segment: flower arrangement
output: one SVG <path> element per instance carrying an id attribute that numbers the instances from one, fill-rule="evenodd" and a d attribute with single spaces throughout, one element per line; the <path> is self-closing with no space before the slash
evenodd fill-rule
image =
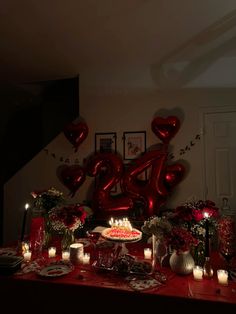
<path id="1" fill-rule="evenodd" d="M 85 221 L 87 215 L 83 205 L 77 204 L 72 204 L 59 207 L 54 207 L 49 211 L 48 216 L 51 231 L 57 234 L 62 235 L 61 246 L 62 249 L 68 249 L 70 245 L 74 242 L 74 232 L 78 229 L 82 227 Z"/>
<path id="2" fill-rule="evenodd" d="M 214 238 L 217 234 L 218 219 L 220 215 L 219 210 L 213 201 L 205 200 L 192 200 L 188 201 L 172 210 L 163 211 L 161 217 L 152 217 L 144 222 L 142 229 L 143 233 L 149 235 L 154 235 L 162 240 L 166 243 L 167 248 L 177 250 L 177 252 L 189 250 L 190 249 L 196 263 L 200 265 L 203 263 L 205 256 L 206 218 L 207 217 L 209 236 L 214 244 Z"/>
<path id="3" fill-rule="evenodd" d="M 34 212 L 33 216 L 39 216 L 43 218 L 44 238 L 43 242 L 45 247 L 47 247 L 52 243 L 53 239 L 61 238 L 61 246 L 63 249 L 68 247 L 74 240 L 74 232 L 79 229 L 84 225 L 87 214 L 86 209 L 87 207 L 80 204 L 70 204 L 68 205 L 64 196 L 63 193 L 57 190 L 53 187 L 46 190 L 38 191 L 31 192 L 31 195 L 34 199 L 34 205 L 33 203 Z"/>
<path id="4" fill-rule="evenodd" d="M 33 206 L 36 211 L 40 211 L 44 214 L 48 214 L 49 210 L 55 207 L 65 203 L 65 199 L 63 193 L 57 190 L 53 187 L 50 187 L 50 188 L 46 190 L 36 191 L 31 192 L 31 196 L 33 197 L 34 201 L 34 202 Z"/>
<path id="5" fill-rule="evenodd" d="M 233 218 L 229 216 L 225 216 L 220 219 L 218 225 L 219 248 L 219 249 L 222 254 L 223 255 L 231 257 L 236 254 L 235 239 L 236 241 L 235 226 L 235 222 Z"/>
<path id="6" fill-rule="evenodd" d="M 170 246 L 172 249 L 177 251 L 177 253 L 186 251 L 190 250 L 192 246 L 196 246 L 198 244 L 198 240 L 191 234 L 191 232 L 182 227 L 178 227 L 176 226 L 172 228 L 171 232 L 167 234 L 166 241 L 167 245 L 171 245 Z"/>
<path id="7" fill-rule="evenodd" d="M 219 210 L 216 206 L 215 203 L 209 200 L 204 201 L 202 200 L 197 200 L 199 201 L 192 200 L 182 205 L 177 207 L 175 210 L 176 218 L 180 221 L 184 222 L 191 225 L 191 224 L 198 223 L 204 219 L 204 214 L 207 213 L 209 217 L 214 218 L 220 217 L 219 216 Z"/>
<path id="8" fill-rule="evenodd" d="M 205 241 L 205 215 L 207 215 L 209 224 L 209 230 L 210 236 L 216 235 L 217 229 L 217 220 L 219 217 L 219 209 L 213 201 L 207 200 L 205 201 L 201 200 L 195 201 L 197 200 L 193 200 L 187 202 L 184 204 L 175 208 L 174 213 L 175 211 L 175 216 L 174 220 L 187 229 L 191 231 L 192 235 L 200 241 Z"/>
<path id="9" fill-rule="evenodd" d="M 86 216 L 87 216 L 85 209 L 84 211 L 84 206 L 83 206 L 79 204 L 70 204 L 72 205 L 68 205 L 60 207 L 56 207 L 52 208 L 49 212 L 49 217 L 51 224 L 52 228 L 56 231 L 60 232 L 64 232 L 66 230 L 74 231 L 79 228 L 84 224 Z"/>
<path id="10" fill-rule="evenodd" d="M 149 236 L 154 235 L 159 239 L 164 239 L 170 232 L 172 228 L 172 224 L 170 222 L 167 217 L 163 216 L 163 217 L 154 216 L 144 222 L 144 224 L 141 229 L 143 230 L 141 231 Z"/>

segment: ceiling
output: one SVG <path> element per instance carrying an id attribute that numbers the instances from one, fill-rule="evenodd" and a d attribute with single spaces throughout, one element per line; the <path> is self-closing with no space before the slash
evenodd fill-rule
<path id="1" fill-rule="evenodd" d="M 87 0 L 20 0 L 2 0 L 0 14 L 1 47 L 0 52 L 0 80 L 31 81 L 74 76 L 79 74 L 83 84 L 88 86 L 107 85 L 111 86 L 174 87 L 196 87 L 204 81 L 210 85 L 223 84 L 227 86 L 236 86 L 236 79 L 232 69 L 232 63 L 236 62 L 236 4 L 235 0 Z M 217 67 L 221 70 L 220 80 L 217 81 Z M 225 80 L 222 84 L 222 75 L 224 71 Z"/>

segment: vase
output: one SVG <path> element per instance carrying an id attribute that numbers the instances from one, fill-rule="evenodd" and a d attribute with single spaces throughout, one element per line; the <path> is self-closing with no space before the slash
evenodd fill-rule
<path id="1" fill-rule="evenodd" d="M 159 238 L 154 235 L 152 236 L 153 248 L 153 255 L 160 264 L 162 259 L 167 253 L 167 248 L 165 243 L 163 239 L 161 238 Z"/>
<path id="2" fill-rule="evenodd" d="M 187 251 L 178 251 L 174 250 L 171 255 L 170 258 L 169 262 L 170 264 L 171 270 L 177 274 L 182 275 L 187 275 L 191 273 L 192 273 L 195 263 L 193 258 L 189 250 Z"/>
<path id="3" fill-rule="evenodd" d="M 64 250 L 68 250 L 71 244 L 74 243 L 75 239 L 74 235 L 74 231 L 70 230 L 66 229 L 62 236 L 61 243 L 61 248 L 62 252 Z"/>

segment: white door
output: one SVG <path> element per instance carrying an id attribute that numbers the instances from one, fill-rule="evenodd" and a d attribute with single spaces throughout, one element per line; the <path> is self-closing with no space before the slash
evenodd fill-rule
<path id="1" fill-rule="evenodd" d="M 228 198 L 232 214 L 236 214 L 236 107 L 235 110 L 220 112 L 212 112 L 204 113 L 204 145 L 205 165 L 204 170 L 205 170 L 206 198 L 215 201 L 218 206 L 222 206 L 222 198 Z"/>

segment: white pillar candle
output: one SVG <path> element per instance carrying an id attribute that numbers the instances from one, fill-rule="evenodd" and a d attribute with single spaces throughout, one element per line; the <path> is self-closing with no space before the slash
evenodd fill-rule
<path id="1" fill-rule="evenodd" d="M 62 260 L 65 261 L 69 261 L 70 259 L 70 252 L 68 250 L 64 250 L 63 252 L 62 250 Z"/>
<path id="2" fill-rule="evenodd" d="M 74 243 L 70 245 L 70 261 L 74 264 L 76 264 L 83 263 L 84 249 L 84 248 L 82 243 Z"/>
<path id="3" fill-rule="evenodd" d="M 29 262 L 31 260 L 32 252 L 28 250 L 29 251 L 27 251 L 23 253 L 24 261 Z"/>
<path id="4" fill-rule="evenodd" d="M 90 262 L 90 253 L 85 253 L 83 257 L 83 264 L 89 264 Z"/>
<path id="5" fill-rule="evenodd" d="M 144 248 L 144 258 L 147 259 L 151 259 L 152 254 L 152 250 L 149 248 Z"/>
<path id="6" fill-rule="evenodd" d="M 220 270 L 217 270 L 217 273 L 218 283 L 224 285 L 228 285 L 228 271 L 222 269 L 218 269 Z"/>
<path id="7" fill-rule="evenodd" d="M 48 257 L 51 258 L 56 256 L 56 247 L 49 247 L 48 252 Z"/>
<path id="8" fill-rule="evenodd" d="M 193 269 L 193 275 L 195 280 L 202 280 L 203 278 L 203 268 L 199 266 L 194 266 Z"/>

